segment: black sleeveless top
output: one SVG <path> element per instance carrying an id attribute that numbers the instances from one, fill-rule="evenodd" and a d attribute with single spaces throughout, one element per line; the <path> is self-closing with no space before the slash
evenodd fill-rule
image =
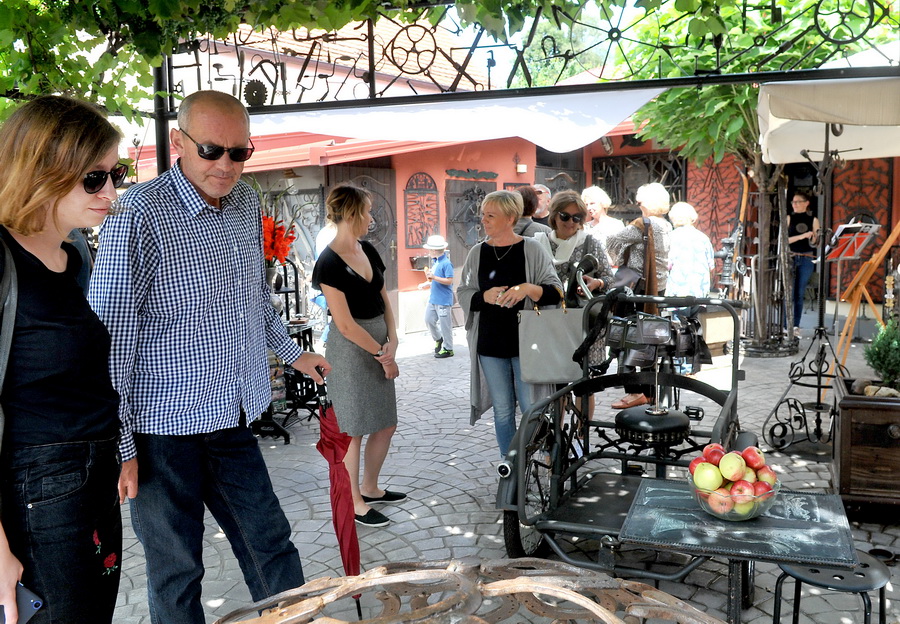
<path id="1" fill-rule="evenodd" d="M 118 414 L 119 398 L 111 383 L 109 369 L 110 337 L 108 331 L 90 307 L 76 279 L 82 264 L 79 252 L 69 243 L 62 244 L 69 260 L 63 273 L 52 272 L 37 258 L 24 248 L 1 226 L 0 232 L 13 257 L 17 273 L 18 293 L 15 325 L 6 375 L 0 398 L 6 418 L 4 448 L 112 439 L 120 429 Z"/>

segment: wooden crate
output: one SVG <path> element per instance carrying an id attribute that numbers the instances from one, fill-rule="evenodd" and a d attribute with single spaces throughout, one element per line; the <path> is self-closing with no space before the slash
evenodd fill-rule
<path id="1" fill-rule="evenodd" d="M 836 377 L 833 385 L 840 410 L 835 425 L 832 470 L 834 487 L 846 502 L 864 502 L 900 504 L 900 488 L 897 481 L 900 476 L 900 399 L 850 395 L 849 388 L 852 380 Z"/>

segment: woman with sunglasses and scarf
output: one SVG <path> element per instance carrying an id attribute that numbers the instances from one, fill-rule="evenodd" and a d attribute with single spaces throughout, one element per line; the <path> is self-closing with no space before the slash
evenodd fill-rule
<path id="1" fill-rule="evenodd" d="M 98 226 L 107 214 L 129 167 L 118 162 L 119 133 L 94 106 L 67 98 L 45 95 L 22 106 L 0 127 L 0 233 L 11 254 L 13 267 L 3 260 L 3 271 L 15 269 L 18 292 L 15 322 L 0 403 L 5 417 L 0 472 L 2 487 L 2 529 L 0 533 L 0 601 L 8 623 L 17 621 L 15 589 L 18 580 L 43 599 L 44 605 L 31 619 L 31 623 L 99 623 L 112 621 L 121 571 L 122 529 L 117 483 L 120 472 L 117 451 L 119 398 L 109 376 L 110 335 L 88 304 L 76 278 L 82 265 L 79 253 L 66 239 L 72 229 Z"/>
<path id="2" fill-rule="evenodd" d="M 574 269 L 584 256 L 590 254 L 598 260 L 597 268 L 585 274 L 584 280 L 591 293 L 578 293 L 588 298 L 603 289 L 612 282 L 613 275 L 603 243 L 597 238 L 587 233 L 584 228 L 588 215 L 588 210 L 582 199 L 576 192 L 567 190 L 558 193 L 551 201 L 549 223 L 552 230 L 549 234 L 539 233 L 535 235 L 535 239 L 542 244 L 553 260 L 557 274 L 563 284 L 564 292 L 568 293 L 571 280 L 575 279 Z M 577 302 L 567 301 L 570 306 Z"/>

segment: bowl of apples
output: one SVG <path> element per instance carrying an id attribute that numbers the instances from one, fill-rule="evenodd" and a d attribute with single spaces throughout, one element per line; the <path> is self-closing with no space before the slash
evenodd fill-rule
<path id="1" fill-rule="evenodd" d="M 726 452 L 722 445 L 715 443 L 705 446 L 702 455 L 692 460 L 689 466 L 689 480 L 696 500 L 703 510 L 713 516 L 728 521 L 741 521 L 755 518 L 767 511 L 775 501 L 781 485 L 774 470 L 766 464 L 763 451 L 756 447 L 749 447 L 741 451 Z"/>

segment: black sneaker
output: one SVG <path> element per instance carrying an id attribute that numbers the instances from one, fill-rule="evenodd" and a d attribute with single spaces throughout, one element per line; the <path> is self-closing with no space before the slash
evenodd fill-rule
<path id="1" fill-rule="evenodd" d="M 370 509 L 365 515 L 355 515 L 355 522 L 361 525 L 371 527 L 383 527 L 388 525 L 390 521 L 387 517 L 374 509 Z"/>
<path id="2" fill-rule="evenodd" d="M 442 349 L 441 351 L 436 353 L 434 357 L 439 359 L 453 357 L 455 353 L 451 350 Z"/>
<path id="3" fill-rule="evenodd" d="M 441 349 L 443 342 L 443 338 L 440 338 L 435 342 L 434 353 L 437 354 L 441 351 Z"/>
<path id="4" fill-rule="evenodd" d="M 370 497 L 362 494 L 363 501 L 368 504 L 387 503 L 394 503 L 406 500 L 408 496 L 404 493 L 387 490 L 386 489 L 384 495 L 377 497 Z"/>

